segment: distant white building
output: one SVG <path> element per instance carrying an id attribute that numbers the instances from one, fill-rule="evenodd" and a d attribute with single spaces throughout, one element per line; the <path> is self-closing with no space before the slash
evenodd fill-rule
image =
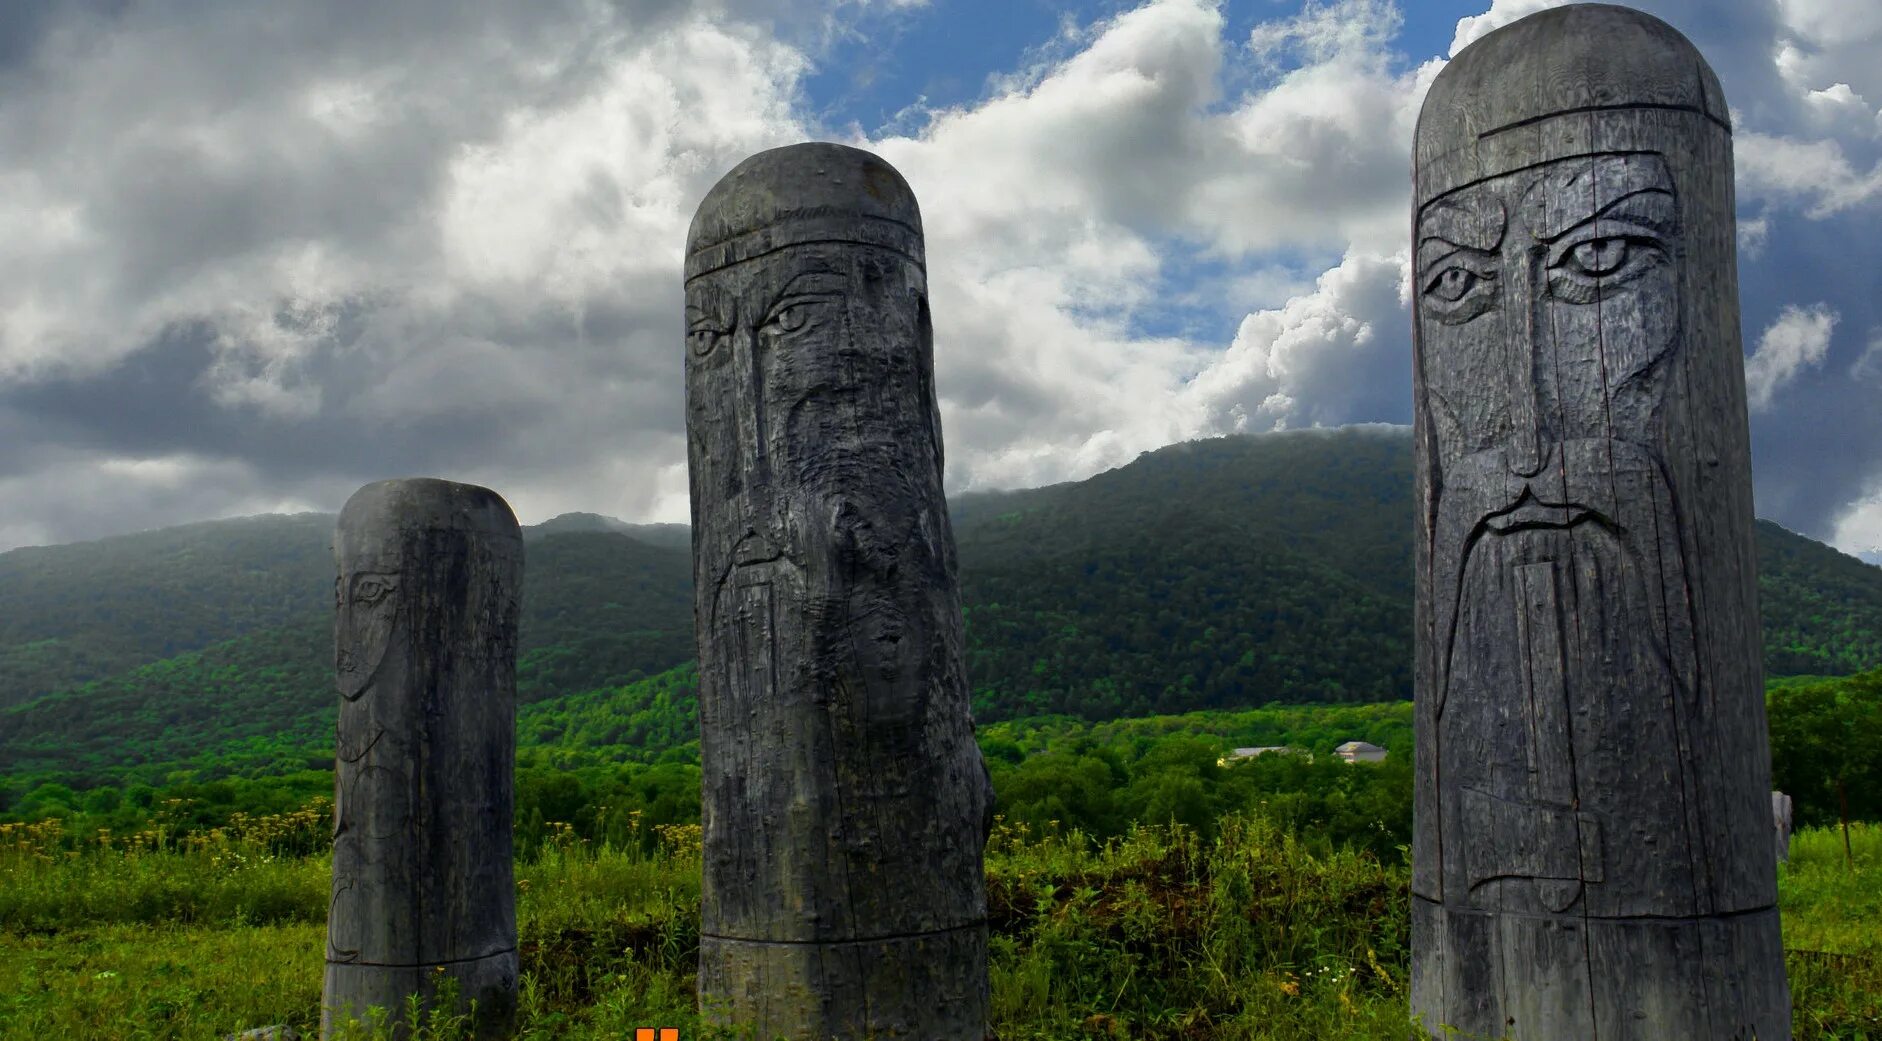
<path id="1" fill-rule="evenodd" d="M 1783 792 L 1773 791 L 1771 795 L 1776 838 L 1777 859 L 1781 862 L 1787 862 L 1792 831 L 1794 803 L 1792 797 Z"/>
<path id="2" fill-rule="evenodd" d="M 1340 744 L 1335 749 L 1335 754 L 1348 763 L 1371 762 L 1382 762 L 1388 754 L 1386 749 L 1367 742 L 1354 740 Z"/>
<path id="3" fill-rule="evenodd" d="M 1290 752 L 1299 751 L 1289 746 L 1259 746 L 1257 747 L 1239 747 L 1231 750 L 1229 754 L 1218 759 L 1218 766 L 1225 766 L 1237 761 L 1252 759 L 1268 753 Z"/>

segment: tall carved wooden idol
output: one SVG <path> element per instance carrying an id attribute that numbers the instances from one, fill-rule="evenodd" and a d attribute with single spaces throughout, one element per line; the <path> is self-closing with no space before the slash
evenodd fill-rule
<path id="1" fill-rule="evenodd" d="M 507 1037 L 514 1019 L 517 958 L 511 835 L 516 653 L 523 549 L 517 522 L 505 501 L 488 489 L 438 480 L 416 479 L 369 483 L 348 500 L 339 517 L 334 546 L 338 569 L 335 644 L 339 706 L 332 900 L 329 914 L 322 1033 L 329 1036 L 342 1018 L 365 1018 L 369 1006 L 385 1007 L 402 1020 L 408 994 L 430 1003 L 447 977 L 457 984 L 460 1009 L 476 1001 L 477 1037 Z"/>
<path id="2" fill-rule="evenodd" d="M 1718 80 L 1688 41 L 1665 23 L 1623 7 L 1578 4 L 1538 13 L 1484 36 L 1446 66 L 1427 96 L 1415 135 L 1415 435 L 1418 464 L 1417 751 L 1411 1003 L 1426 1029 L 1524 1041 L 1772 1041 L 1791 1037 L 1774 881 L 1746 410 L 1736 296 L 1731 132 Z"/>
<path id="3" fill-rule="evenodd" d="M 702 202 L 690 229 L 685 272 L 687 408 L 703 768 L 702 1010 L 712 1021 L 793 1039 L 907 1038 L 981 1040 L 986 1026 L 988 989 L 983 850 L 991 815 L 991 787 L 971 730 L 953 538 L 942 491 L 942 456 L 920 220 L 915 198 L 897 171 L 870 152 L 810 142 L 754 154 L 721 179 Z"/>

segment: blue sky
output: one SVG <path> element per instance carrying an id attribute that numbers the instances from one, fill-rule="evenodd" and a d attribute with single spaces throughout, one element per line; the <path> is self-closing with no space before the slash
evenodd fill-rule
<path id="1" fill-rule="evenodd" d="M 898 116 L 920 100 L 935 108 L 969 105 L 988 96 L 990 83 L 1027 64 L 1029 58 L 1051 50 L 1066 24 L 1086 28 L 1138 6 L 1126 2 L 1074 3 L 1057 0 L 937 0 L 915 8 L 863 9 L 845 32 L 836 34 L 803 85 L 810 112 L 827 127 L 858 126 L 871 135 L 894 123 Z M 1415 62 L 1446 55 L 1459 19 L 1484 12 L 1485 4 L 1442 0 L 1421 1 L 1394 40 L 1395 49 Z M 1302 3 L 1263 0 L 1225 6 L 1225 36 L 1243 39 L 1255 24 L 1299 14 Z"/>
<path id="2" fill-rule="evenodd" d="M 1077 480 L 1171 442 L 1232 432 L 1409 420 L 1409 317 L 1404 298 L 1410 131 L 1426 87 L 1455 47 L 1555 0 L 1271 2 L 1267 0 L 613 0 L 326 2 L 21 0 L 0 10 L 0 550 L 269 510 L 333 510 L 368 480 L 424 474 L 478 482 L 502 491 L 527 523 L 575 509 L 663 522 L 686 518 L 678 279 L 686 222 L 712 182 L 749 153 L 810 137 L 875 149 L 906 175 L 923 205 L 950 492 Z M 1640 0 L 1690 37 L 1718 72 L 1734 109 L 1743 327 L 1759 515 L 1882 562 L 1882 165 L 1882 6 L 1830 0 Z"/>

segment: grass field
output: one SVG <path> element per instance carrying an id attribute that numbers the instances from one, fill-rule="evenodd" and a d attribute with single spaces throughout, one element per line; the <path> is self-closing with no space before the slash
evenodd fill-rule
<path id="1" fill-rule="evenodd" d="M 1405 1039 L 1407 870 L 1365 854 L 1314 852 L 1264 819 L 1233 816 L 1207 845 L 1183 828 L 1142 827 L 1101 846 L 1074 834 L 1034 835 L 1002 824 L 987 853 L 995 1025 L 1003 1039 Z M 0 1040 L 211 1038 L 266 1024 L 291 1024 L 310 1036 L 317 1021 L 329 863 L 298 851 L 317 848 L 325 817 L 318 810 L 251 821 L 177 843 L 160 834 L 75 838 L 50 825 L 0 825 Z M 698 928 L 698 828 L 666 826 L 626 849 L 593 848 L 567 835 L 518 867 L 522 1038 L 622 1039 L 639 1027 L 678 1026 L 684 1039 L 701 1038 L 692 992 Z M 1851 833 L 1852 863 L 1836 830 L 1800 832 L 1780 880 L 1798 1039 L 1882 1039 L 1882 827 L 1858 826 Z M 420 1038 L 456 1037 L 454 1023 L 421 1024 Z"/>

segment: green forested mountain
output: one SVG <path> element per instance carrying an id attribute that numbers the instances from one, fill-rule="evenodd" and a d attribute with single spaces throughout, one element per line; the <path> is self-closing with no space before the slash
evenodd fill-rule
<path id="1" fill-rule="evenodd" d="M 689 551 L 653 546 L 623 534 L 578 531 L 535 538 L 526 545 L 518 675 L 519 699 L 525 703 L 556 695 L 622 684 L 671 667 L 694 656 Z"/>
<path id="2" fill-rule="evenodd" d="M 983 723 L 1055 712 L 1093 720 L 1285 702 L 1394 700 L 1410 697 L 1411 445 L 1404 431 L 1387 428 L 1233 437 L 1169 447 L 1085 481 L 1023 491 L 958 495 L 951 504 L 960 553 L 975 712 Z M 234 751 L 247 769 L 280 769 L 330 739 L 334 704 L 330 682 L 330 515 L 221 522 L 75 546 L 0 553 L 0 773 L 71 771 L 81 778 Z M 690 672 L 668 673 L 692 658 L 690 565 L 682 526 L 628 526 L 597 515 L 569 515 L 528 529 L 519 690 L 544 746 L 630 748 L 650 730 L 619 720 L 618 691 L 643 689 L 647 677 L 669 698 L 687 698 Z M 1834 675 L 1882 665 L 1882 570 L 1762 521 L 1757 528 L 1768 673 Z"/>
<path id="3" fill-rule="evenodd" d="M 333 578 L 329 541 L 335 517 L 320 513 L 201 523 L 76 544 L 18 549 L 0 554 L 0 708 L 132 668 L 246 633 L 308 619 L 329 603 Z"/>
<path id="4" fill-rule="evenodd" d="M 1756 530 L 1759 569 L 1760 606 L 1764 631 L 1764 662 L 1767 675 L 1847 675 L 1882 664 L 1882 567 L 1871 565 L 1767 521 L 1759 521 Z"/>
<path id="5" fill-rule="evenodd" d="M 976 716 L 993 720 L 1055 711 L 1096 718 L 1291 701 L 1359 701 L 1410 697 L 1411 603 L 1410 438 L 1389 428 L 1225 438 L 1172 446 L 1082 482 L 1020 492 L 962 496 L 955 509 Z"/>
<path id="6" fill-rule="evenodd" d="M 334 569 L 330 548 L 335 515 L 310 513 L 208 522 L 71 545 L 23 548 L 0 554 L 0 708 L 250 634 L 262 634 L 270 647 L 288 638 L 271 630 L 330 626 Z M 550 684 L 571 652 L 586 663 L 578 687 L 623 681 L 691 656 L 687 561 L 683 525 L 632 525 L 591 514 L 568 514 L 523 529 L 529 554 L 523 639 L 526 677 L 533 667 Z M 557 647 L 531 664 L 531 649 Z M 538 690 L 525 678 L 525 698 Z"/>
<path id="7" fill-rule="evenodd" d="M 634 524 L 594 513 L 575 512 L 562 514 L 538 524 L 523 527 L 525 542 L 533 542 L 547 535 L 577 533 L 609 533 L 622 534 L 646 544 L 669 549 L 690 550 L 690 531 L 688 525 L 671 523 L 649 524 Z"/>
<path id="8" fill-rule="evenodd" d="M 329 741 L 334 719 L 331 617 L 324 592 L 320 608 L 302 610 L 299 620 L 170 657 L 0 710 L 0 773 L 63 770 L 100 775 L 128 765 L 188 761 L 200 753 L 238 753 L 250 769 L 301 760 L 301 749 Z M 528 545 L 518 669 L 519 699 L 526 704 L 557 694 L 618 686 L 670 668 L 693 656 L 688 559 L 677 551 L 652 548 L 618 533 L 575 532 L 532 539 Z"/>

